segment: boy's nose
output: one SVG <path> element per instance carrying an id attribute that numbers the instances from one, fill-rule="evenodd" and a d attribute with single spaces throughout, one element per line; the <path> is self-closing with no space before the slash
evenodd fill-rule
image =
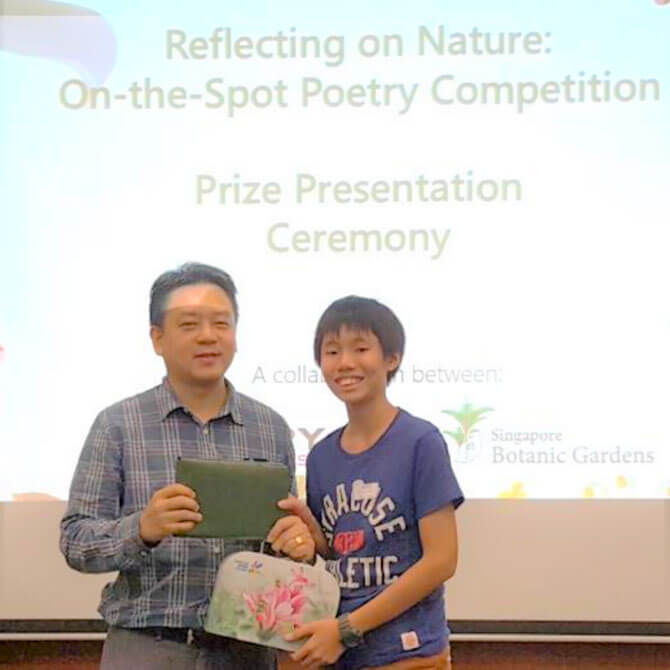
<path id="1" fill-rule="evenodd" d="M 351 357 L 347 351 L 342 351 L 339 357 L 338 364 L 338 369 L 344 370 L 353 368 L 353 361 Z"/>

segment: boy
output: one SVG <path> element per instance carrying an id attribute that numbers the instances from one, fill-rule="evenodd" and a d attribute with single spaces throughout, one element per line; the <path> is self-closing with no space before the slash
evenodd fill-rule
<path id="1" fill-rule="evenodd" d="M 337 668 L 446 669 L 450 667 L 442 584 L 454 574 L 457 561 L 457 537 L 454 511 L 464 499 L 451 468 L 445 443 L 437 427 L 390 404 L 385 389 L 399 368 L 404 350 L 404 329 L 391 310 L 374 300 L 351 296 L 335 301 L 320 318 L 314 341 L 315 358 L 331 391 L 346 404 L 349 423 L 315 445 L 307 460 L 307 508 L 295 501 L 281 505 L 299 513 L 309 526 L 318 550 L 340 582 L 341 594 L 340 617 L 299 626 L 287 639 L 307 639 L 292 657 L 306 668 L 334 662 Z"/>

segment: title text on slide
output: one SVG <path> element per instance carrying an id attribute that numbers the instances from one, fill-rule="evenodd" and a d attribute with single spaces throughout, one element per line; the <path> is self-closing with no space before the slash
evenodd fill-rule
<path id="1" fill-rule="evenodd" d="M 277 253 L 314 253 L 329 252 L 338 254 L 347 253 L 375 252 L 396 253 L 427 253 L 429 260 L 439 260 L 443 255 L 451 230 L 447 229 L 402 229 L 398 228 L 384 229 L 379 228 L 359 229 L 304 229 L 292 230 L 290 224 L 282 221 L 269 227 L 267 231 L 267 245 L 270 250 Z"/>
<path id="2" fill-rule="evenodd" d="M 382 80 L 375 77 L 347 81 L 327 79 L 317 74 L 305 76 L 295 67 L 263 81 L 247 82 L 242 65 L 252 59 L 265 65 L 271 59 L 286 66 L 288 61 L 311 60 L 331 68 L 341 66 L 348 58 L 360 65 L 373 58 L 430 59 L 434 62 L 464 63 L 468 59 L 545 56 L 552 53 L 550 32 L 490 32 L 474 27 L 468 32 L 448 32 L 445 25 L 429 26 L 416 26 L 411 37 L 398 33 L 371 33 L 349 37 L 333 34 L 300 34 L 294 27 L 260 35 L 239 34 L 231 27 L 215 27 L 208 36 L 190 36 L 183 30 L 174 27 L 166 31 L 164 57 L 169 61 L 240 62 L 241 67 L 227 70 L 225 78 L 212 70 L 197 83 L 190 78 L 188 85 L 170 84 L 145 75 L 120 88 L 90 87 L 82 80 L 72 79 L 63 83 L 59 90 L 59 103 L 68 110 L 106 110 L 114 108 L 145 110 L 193 108 L 220 111 L 229 118 L 238 118 L 243 112 L 276 111 L 294 107 L 322 111 L 333 109 L 378 109 L 404 115 L 415 109 L 438 105 L 446 111 L 472 105 L 503 107 L 521 114 L 538 105 L 659 102 L 661 83 L 655 78 L 617 78 L 607 69 L 600 73 L 587 72 L 586 68 L 555 79 L 525 78 L 501 80 L 498 74 L 475 81 L 452 69 L 419 81 Z"/>
<path id="3" fill-rule="evenodd" d="M 215 27 L 209 36 L 188 37 L 185 31 L 178 29 L 167 29 L 165 36 L 165 56 L 167 60 L 267 60 L 306 59 L 321 60 L 327 67 L 338 67 L 345 62 L 347 54 L 347 41 L 344 35 L 299 35 L 294 27 L 259 36 L 237 35 L 232 27 Z M 525 32 L 497 32 L 481 31 L 475 26 L 468 32 L 458 32 L 448 33 L 445 25 L 430 27 L 421 25 L 417 27 L 416 40 L 412 45 L 412 53 L 419 56 L 516 55 L 537 55 L 551 52 L 548 42 L 552 33 L 535 31 Z M 368 33 L 355 38 L 355 54 L 363 58 L 388 57 L 401 57 L 407 55 L 407 38 L 399 33 L 386 34 Z"/>
<path id="4" fill-rule="evenodd" d="M 221 77 L 212 77 L 196 88 L 187 88 L 181 85 L 167 86 L 156 84 L 150 76 L 116 91 L 108 87 L 92 87 L 79 79 L 70 79 L 59 87 L 59 103 L 68 110 L 107 110 L 120 108 L 147 111 L 163 109 L 180 110 L 191 108 L 220 111 L 228 118 L 238 118 L 243 111 L 266 110 L 274 111 L 296 107 L 304 109 L 385 109 L 402 116 L 425 104 L 451 109 L 460 106 L 505 106 L 518 114 L 526 113 L 532 106 L 564 104 L 602 104 L 661 101 L 661 85 L 658 79 L 613 79 L 611 71 L 605 71 L 601 76 L 580 71 L 576 76 L 568 74 L 560 80 L 462 81 L 453 73 L 443 73 L 424 86 L 418 82 L 381 82 L 374 78 L 349 84 L 331 83 L 317 77 L 303 77 L 295 87 L 281 79 L 254 85 L 231 82 Z"/>
<path id="5" fill-rule="evenodd" d="M 522 182 L 518 179 L 481 179 L 474 176 L 471 169 L 462 176 L 457 174 L 448 179 L 428 179 L 423 174 L 410 179 L 396 179 L 326 180 L 309 173 L 299 173 L 295 175 L 290 201 L 296 205 L 315 204 L 351 204 L 420 203 L 518 201 L 522 200 Z M 260 181 L 244 179 L 236 172 L 229 181 L 220 181 L 211 174 L 200 174 L 196 176 L 195 189 L 195 200 L 198 205 L 214 204 L 219 205 L 275 205 L 283 202 L 284 190 L 281 183 L 274 181 Z"/>

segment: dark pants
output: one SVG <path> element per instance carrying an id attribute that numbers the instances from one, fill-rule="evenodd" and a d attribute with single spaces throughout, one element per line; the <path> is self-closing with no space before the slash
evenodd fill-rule
<path id="1" fill-rule="evenodd" d="M 169 639 L 157 633 L 140 632 L 130 629 L 111 627 L 104 645 L 100 670 L 271 670 L 275 668 L 275 653 L 268 648 L 226 638 L 208 638 L 204 640 L 197 638 L 190 643 Z"/>

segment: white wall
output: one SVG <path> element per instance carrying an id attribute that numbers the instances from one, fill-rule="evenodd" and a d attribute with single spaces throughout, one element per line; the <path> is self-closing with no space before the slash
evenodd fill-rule
<path id="1" fill-rule="evenodd" d="M 670 503 L 661 501 L 561 501 L 471 500 L 459 510 L 460 560 L 458 571 L 448 588 L 448 609 L 450 619 L 498 620 L 639 621 L 670 621 Z M 95 619 L 99 592 L 111 575 L 81 575 L 68 568 L 58 549 L 58 525 L 65 502 L 0 503 L 0 619 Z"/>

